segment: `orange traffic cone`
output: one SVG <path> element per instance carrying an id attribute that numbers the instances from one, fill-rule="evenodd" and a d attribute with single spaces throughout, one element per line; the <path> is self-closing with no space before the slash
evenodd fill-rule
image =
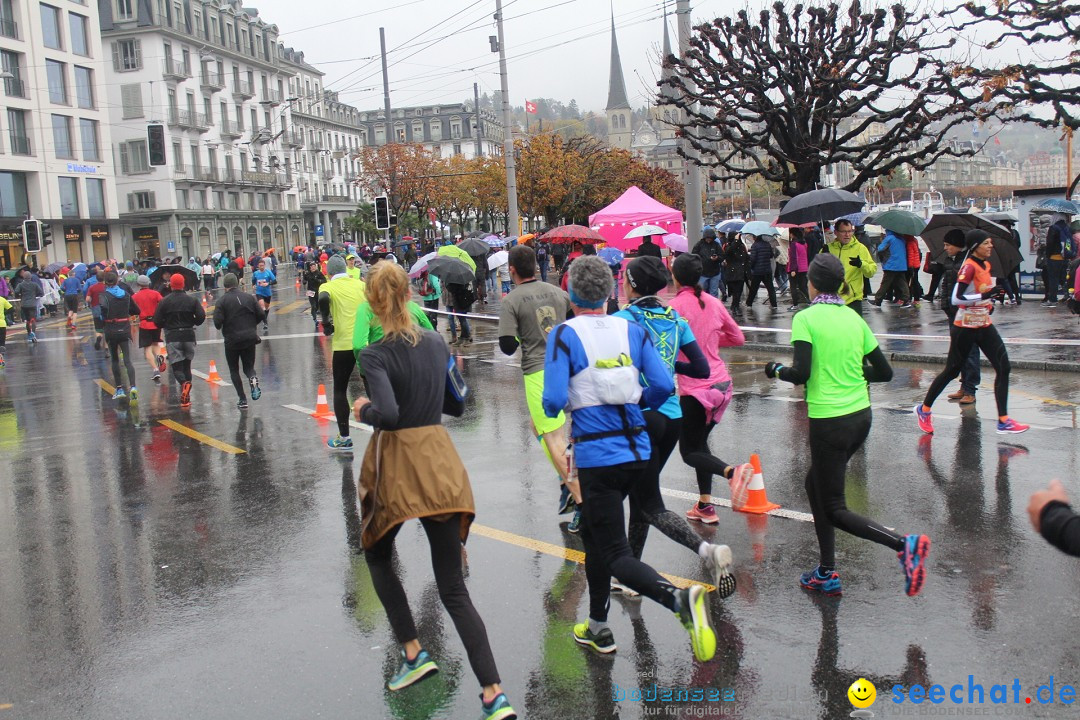
<path id="1" fill-rule="evenodd" d="M 320 419 L 329 419 L 335 417 L 334 413 L 328 405 L 324 383 L 318 385 L 316 408 L 310 416 Z"/>
<path id="2" fill-rule="evenodd" d="M 753 477 L 749 485 L 745 504 L 737 507 L 733 505 L 733 509 L 743 512 L 759 514 L 763 514 L 780 507 L 779 505 L 768 501 L 764 483 L 761 463 L 759 455 L 755 453 L 750 456 L 750 463 L 754 471 Z"/>
<path id="3" fill-rule="evenodd" d="M 207 308 L 207 299 L 205 293 L 202 298 L 202 303 L 204 310 Z"/>
<path id="4" fill-rule="evenodd" d="M 209 369 L 209 374 L 207 378 L 208 382 L 216 384 L 222 381 L 222 379 L 217 370 L 215 361 L 211 359 Z"/>
<path id="5" fill-rule="evenodd" d="M 296 290 L 299 291 L 301 288 L 301 280 L 299 274 L 298 274 L 296 278 L 295 285 Z"/>

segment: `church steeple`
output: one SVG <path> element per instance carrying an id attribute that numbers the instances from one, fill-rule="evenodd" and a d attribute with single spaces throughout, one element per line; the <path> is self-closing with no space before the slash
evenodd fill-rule
<path id="1" fill-rule="evenodd" d="M 606 112 L 608 120 L 608 143 L 613 146 L 624 149 L 630 149 L 632 140 L 632 114 L 631 107 L 628 101 L 615 30 L 614 15 L 612 9 L 611 30 L 611 62 L 609 80 L 609 91 Z"/>

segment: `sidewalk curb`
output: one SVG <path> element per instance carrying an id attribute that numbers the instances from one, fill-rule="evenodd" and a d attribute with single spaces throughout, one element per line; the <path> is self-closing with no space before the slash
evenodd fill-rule
<path id="1" fill-rule="evenodd" d="M 1052 361 L 1011 360 L 1010 365 L 1015 369 L 1076 373 L 1080 372 L 1080 363 L 1072 363 Z M 946 353 L 937 354 L 902 352 L 889 352 L 883 349 L 886 356 L 890 361 L 920 363 L 938 365 L 944 365 L 947 357 Z M 779 343 L 748 342 L 738 348 L 749 350 L 793 354 L 793 349 L 791 345 Z M 980 358 L 981 367 L 991 367 L 990 363 L 984 358 Z"/>

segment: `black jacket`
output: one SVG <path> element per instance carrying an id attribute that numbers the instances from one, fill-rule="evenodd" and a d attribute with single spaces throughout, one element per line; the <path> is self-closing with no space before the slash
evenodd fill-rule
<path id="1" fill-rule="evenodd" d="M 703 238 L 694 246 L 691 252 L 699 256 L 702 263 L 702 277 L 713 277 L 720 273 L 720 265 L 723 259 L 723 248 L 718 240 L 712 240 Z"/>
<path id="2" fill-rule="evenodd" d="M 657 245 L 650 241 L 647 243 L 643 241 L 639 246 L 637 250 L 637 256 L 651 256 L 659 258 L 662 257 L 661 248 Z"/>
<path id="3" fill-rule="evenodd" d="M 315 292 L 317 297 L 319 289 L 327 280 L 324 274 L 319 269 L 314 272 L 306 269 L 303 273 L 303 279 L 306 290 Z"/>
<path id="4" fill-rule="evenodd" d="M 960 252 L 950 258 L 947 253 L 943 253 L 938 262 L 943 269 L 940 287 L 941 293 L 941 307 L 950 320 L 954 319 L 958 309 L 952 303 L 953 290 L 957 281 L 959 271 L 967 254 Z"/>
<path id="5" fill-rule="evenodd" d="M 728 241 L 724 248 L 725 278 L 727 282 L 743 282 L 746 276 L 748 261 L 748 254 L 745 245 L 741 239 L 734 239 Z"/>
<path id="6" fill-rule="evenodd" d="M 770 276 L 772 272 L 771 260 L 779 253 L 768 240 L 759 237 L 752 245 L 749 252 L 750 262 L 750 271 L 752 276 Z"/>
<path id="7" fill-rule="evenodd" d="M 1080 556 L 1080 517 L 1074 512 L 1070 506 L 1058 501 L 1052 501 L 1043 508 L 1040 518 L 1040 531 L 1045 540 L 1063 552 L 1075 556 Z"/>
<path id="8" fill-rule="evenodd" d="M 164 338 L 166 342 L 196 342 L 194 327 L 202 324 L 205 320 L 205 310 L 195 297 L 179 291 L 171 293 L 160 302 L 155 312 L 153 320 L 156 326 L 164 330 Z"/>
<path id="9" fill-rule="evenodd" d="M 104 334 L 108 337 L 131 337 L 131 327 L 130 316 L 139 314 L 139 309 L 126 287 L 117 285 L 124 293 L 123 297 L 117 297 L 111 294 L 108 288 L 100 295 L 100 305 L 101 315 L 104 322 Z"/>
<path id="10" fill-rule="evenodd" d="M 253 346 L 259 342 L 257 330 L 258 326 L 265 318 L 265 311 L 251 294 L 230 288 L 216 303 L 213 318 L 214 326 L 222 332 L 225 347 L 229 349 L 243 349 Z"/>

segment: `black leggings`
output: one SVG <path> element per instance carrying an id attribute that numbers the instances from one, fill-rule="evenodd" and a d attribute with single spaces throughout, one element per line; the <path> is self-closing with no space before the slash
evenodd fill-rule
<path id="1" fill-rule="evenodd" d="M 310 297 L 308 298 L 311 310 L 311 315 L 315 323 L 319 323 L 319 314 L 318 301 L 317 297 Z"/>
<path id="2" fill-rule="evenodd" d="M 809 438 L 811 465 L 806 477 L 805 486 L 812 512 L 820 551 L 820 565 L 826 570 L 835 568 L 835 529 L 839 529 L 861 538 L 873 541 L 899 551 L 904 548 L 904 537 L 867 518 L 848 510 L 845 498 L 845 477 L 848 461 L 862 446 L 870 431 L 872 416 L 870 408 L 852 414 L 831 418 L 809 419 Z"/>
<path id="3" fill-rule="evenodd" d="M 238 368 L 242 362 L 244 377 L 250 378 L 255 375 L 254 367 L 256 346 L 252 345 L 249 347 L 233 349 L 225 347 L 225 356 L 233 385 L 240 400 L 247 400 L 242 377 Z"/>
<path id="4" fill-rule="evenodd" d="M 793 304 L 808 304 L 810 300 L 808 292 L 808 280 L 806 272 L 796 272 L 794 277 L 791 282 L 792 289 L 791 294 Z"/>
<path id="5" fill-rule="evenodd" d="M 585 564 L 590 597 L 589 618 L 599 622 L 606 622 L 610 597 L 610 582 L 612 575 L 626 586 L 674 611 L 676 607 L 675 587 L 657 573 L 653 568 L 634 557 L 626 537 L 623 502 L 634 487 L 642 481 L 646 468 L 645 461 L 604 467 L 579 467 L 578 471 L 583 499 L 582 510 L 582 538 L 586 553 Z"/>
<path id="6" fill-rule="evenodd" d="M 114 385 L 118 388 L 136 385 L 135 369 L 130 354 L 130 336 L 113 336 L 105 335 L 108 350 L 111 356 L 111 363 Z M 123 351 L 123 362 L 127 373 L 128 385 L 124 384 L 122 380 L 119 353 Z"/>
<path id="7" fill-rule="evenodd" d="M 684 463 L 695 469 L 699 495 L 712 495 L 712 480 L 714 475 L 724 476 L 729 464 L 711 454 L 708 445 L 708 437 L 716 423 L 708 423 L 705 408 L 693 396 L 681 396 L 680 400 L 683 416 L 679 445 L 680 452 Z"/>
<path id="8" fill-rule="evenodd" d="M 431 518 L 419 518 L 427 535 L 430 548 L 432 565 L 440 598 L 451 618 L 465 648 L 473 671 L 482 687 L 500 683 L 484 624 L 472 603 L 463 577 L 462 546 L 460 539 L 461 520 L 456 514 L 444 521 L 437 521 Z M 405 592 L 393 566 L 394 541 L 401 524 L 395 526 L 364 553 L 371 572 L 372 584 L 386 612 L 397 641 L 403 643 L 419 638 Z"/>
<path id="9" fill-rule="evenodd" d="M 333 393 L 334 411 L 340 437 L 348 437 L 350 433 L 350 410 L 347 391 L 352 374 L 356 366 L 356 359 L 352 350 L 333 351 L 332 360 Z"/>
<path id="10" fill-rule="evenodd" d="M 634 557 L 640 560 L 648 533 L 649 525 L 653 525 L 665 535 L 680 544 L 696 552 L 702 540 L 690 527 L 685 519 L 665 507 L 660 491 L 660 474 L 679 439 L 682 420 L 669 418 L 659 411 L 645 411 L 644 416 L 651 444 L 651 456 L 641 481 L 632 488 L 629 495 L 630 505 L 628 540 Z"/>
<path id="11" fill-rule="evenodd" d="M 994 388 L 998 414 L 1002 418 L 1008 415 L 1007 410 L 1010 364 L 1006 348 L 995 326 L 991 325 L 981 328 L 958 328 L 954 334 L 949 349 L 945 369 L 935 378 L 927 392 L 924 403 L 929 408 L 947 385 L 959 375 L 973 347 L 977 345 L 990 362 L 996 373 Z"/>
<path id="12" fill-rule="evenodd" d="M 726 283 L 727 292 L 731 299 L 731 309 L 735 310 L 739 308 L 742 300 L 743 289 L 745 286 L 745 282 L 742 278 L 738 280 L 733 280 Z"/>
<path id="13" fill-rule="evenodd" d="M 769 303 L 773 308 L 777 307 L 777 303 L 774 285 L 772 275 L 752 275 L 750 281 L 749 294 L 747 300 L 747 306 L 749 306 L 755 301 L 759 287 L 763 284 L 767 290 Z"/>

